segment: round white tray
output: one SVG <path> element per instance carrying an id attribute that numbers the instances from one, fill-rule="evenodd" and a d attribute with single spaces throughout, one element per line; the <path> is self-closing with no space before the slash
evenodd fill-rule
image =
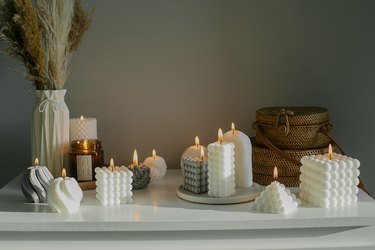
<path id="1" fill-rule="evenodd" d="M 182 184 L 176 191 L 178 197 L 185 200 L 196 203 L 211 204 L 217 204 L 215 205 L 224 204 L 233 204 L 242 203 L 254 200 L 255 198 L 259 196 L 262 190 L 260 185 L 256 183 L 252 183 L 254 184 L 249 188 L 236 188 L 236 193 L 232 196 L 221 198 L 211 197 L 206 193 L 200 194 L 196 194 L 189 191 L 183 189 Z"/>

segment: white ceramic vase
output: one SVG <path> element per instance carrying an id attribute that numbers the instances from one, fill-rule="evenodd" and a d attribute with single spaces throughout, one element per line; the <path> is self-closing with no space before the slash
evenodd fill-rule
<path id="1" fill-rule="evenodd" d="M 39 160 L 41 165 L 47 166 L 54 177 L 60 176 L 62 168 L 68 166 L 69 140 L 69 110 L 64 99 L 66 92 L 66 89 L 61 90 L 36 90 L 36 100 L 33 110 L 31 134 L 32 163 L 37 157 Z"/>

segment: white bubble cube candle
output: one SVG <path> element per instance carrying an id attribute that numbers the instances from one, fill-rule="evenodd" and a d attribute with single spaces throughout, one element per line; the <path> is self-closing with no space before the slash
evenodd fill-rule
<path id="1" fill-rule="evenodd" d="M 302 167 L 301 165 L 300 186 L 300 198 L 320 207 L 337 207 L 354 204 L 358 202 L 357 194 L 359 190 L 357 186 L 360 183 L 358 178 L 360 173 L 359 169 L 360 163 L 358 160 L 344 155 L 334 153 L 330 150 L 329 154 L 305 156 L 301 159 Z"/>
<path id="2" fill-rule="evenodd" d="M 123 166 L 122 167 L 114 166 L 112 158 L 111 163 L 109 168 L 104 167 L 95 169 L 96 175 L 96 197 L 100 202 L 103 206 L 110 205 L 114 205 L 133 202 L 132 195 L 132 179 L 133 173 L 127 168 Z"/>

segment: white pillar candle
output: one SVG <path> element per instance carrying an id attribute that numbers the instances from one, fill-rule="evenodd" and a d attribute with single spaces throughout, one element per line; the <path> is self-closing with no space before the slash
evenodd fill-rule
<path id="1" fill-rule="evenodd" d="M 183 171 L 183 164 L 182 159 L 190 157 L 200 157 L 201 148 L 203 148 L 205 154 L 207 154 L 207 149 L 205 146 L 201 145 L 200 144 L 199 138 L 197 135 L 195 138 L 195 145 L 191 146 L 184 151 L 181 157 L 180 166 L 181 164 L 181 168 Z"/>
<path id="2" fill-rule="evenodd" d="M 96 118 L 89 118 L 81 116 L 80 118 L 74 118 L 70 119 L 70 140 L 72 141 L 77 140 L 90 139 L 97 140 L 97 122 Z"/>
<path id="3" fill-rule="evenodd" d="M 114 162 L 112 158 L 109 167 L 95 168 L 96 185 L 96 197 L 102 205 L 106 206 L 109 205 L 116 205 L 126 203 L 133 203 L 132 194 L 132 178 L 133 174 L 130 170 L 125 167 L 114 166 Z"/>
<path id="4" fill-rule="evenodd" d="M 47 192 L 50 185 L 54 179 L 47 167 L 43 166 L 39 166 L 38 157 L 35 160 L 35 165 L 30 167 L 26 169 L 24 173 L 22 182 L 21 187 L 23 193 L 29 202 L 42 203 L 46 202 L 47 198 Z"/>
<path id="5" fill-rule="evenodd" d="M 255 200 L 251 205 L 251 209 L 262 212 L 270 213 L 283 214 L 287 214 L 295 210 L 301 203 L 299 199 L 297 199 L 295 195 L 290 192 L 290 190 L 286 189 L 284 185 L 276 181 L 277 177 L 277 169 L 275 166 L 274 172 L 274 176 L 275 180 L 269 185 L 266 188 Z"/>
<path id="6" fill-rule="evenodd" d="M 253 185 L 252 162 L 252 147 L 251 142 L 248 136 L 242 132 L 235 129 L 234 123 L 231 124 L 231 130 L 224 134 L 224 141 L 231 142 L 235 145 L 235 177 L 236 187 L 245 188 L 251 187 Z"/>
<path id="7" fill-rule="evenodd" d="M 332 153 L 332 148 L 330 145 L 329 149 L 329 153 L 324 155 L 317 155 L 305 156 L 301 159 L 302 167 L 301 165 L 300 186 L 300 197 L 312 204 L 322 207 L 335 207 L 354 204 L 358 199 L 357 197 L 359 180 L 358 178 L 360 173 L 359 169 L 360 163 L 358 160 L 339 154 Z"/>
<path id="8" fill-rule="evenodd" d="M 235 174 L 234 170 L 235 166 L 234 161 L 234 144 L 230 142 L 223 142 L 223 136 L 222 131 L 220 128 L 218 134 L 219 139 L 218 142 L 215 142 L 208 145 L 208 195 L 214 197 L 227 197 L 235 194 Z"/>
<path id="9" fill-rule="evenodd" d="M 166 172 L 167 166 L 167 165 L 164 159 L 160 156 L 156 155 L 156 151 L 155 148 L 152 152 L 152 156 L 145 159 L 143 163 L 150 168 L 151 174 L 150 172 L 151 183 L 154 183 L 159 181 L 162 180 Z"/>
<path id="10" fill-rule="evenodd" d="M 62 171 L 62 177 L 55 179 L 49 187 L 47 194 L 47 199 L 49 207 L 55 212 L 60 213 L 74 213 L 79 211 L 80 203 L 83 197 L 83 193 L 76 180 L 73 178 L 66 177 L 65 168 Z"/>

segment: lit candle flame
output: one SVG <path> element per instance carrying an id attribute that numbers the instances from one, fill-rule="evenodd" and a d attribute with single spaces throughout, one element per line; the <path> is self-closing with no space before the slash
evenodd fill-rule
<path id="1" fill-rule="evenodd" d="M 218 133 L 218 139 L 219 143 L 222 143 L 223 141 L 223 133 L 221 128 L 219 128 Z"/>
<path id="2" fill-rule="evenodd" d="M 235 125 L 233 121 L 231 124 L 231 128 L 233 135 L 235 132 Z"/>
<path id="3" fill-rule="evenodd" d="M 201 147 L 200 155 L 200 159 L 203 161 L 205 159 L 205 155 L 203 147 Z"/>
<path id="4" fill-rule="evenodd" d="M 113 171 L 114 167 L 114 162 L 113 158 L 110 159 L 110 163 L 109 170 L 112 171 Z"/>
<path id="5" fill-rule="evenodd" d="M 331 161 L 333 157 L 333 153 L 332 146 L 333 145 L 329 144 L 328 152 L 328 156 Z"/>
<path id="6" fill-rule="evenodd" d="M 84 120 L 84 116 L 82 114 L 80 117 L 80 121 L 83 121 Z"/>
<path id="7" fill-rule="evenodd" d="M 278 172 L 277 167 L 274 167 L 273 176 L 274 179 L 276 180 L 278 177 Z"/>
<path id="8" fill-rule="evenodd" d="M 65 178 L 67 174 L 66 175 L 66 171 L 64 167 L 62 170 L 61 176 L 64 178 Z"/>
<path id="9" fill-rule="evenodd" d="M 156 156 L 156 150 L 154 148 L 152 152 L 152 156 L 155 160 Z"/>
<path id="10" fill-rule="evenodd" d="M 34 165 L 37 166 L 39 165 L 39 161 L 38 158 L 35 158 Z"/>
<path id="11" fill-rule="evenodd" d="M 200 145 L 199 137 L 197 135 L 195 138 L 195 145 L 198 149 Z"/>
<path id="12" fill-rule="evenodd" d="M 138 166 L 138 159 L 137 150 L 134 150 L 133 159 L 133 164 L 134 166 Z"/>
<path id="13" fill-rule="evenodd" d="M 83 146 L 86 151 L 88 148 L 88 140 L 84 140 L 84 142 Z"/>

